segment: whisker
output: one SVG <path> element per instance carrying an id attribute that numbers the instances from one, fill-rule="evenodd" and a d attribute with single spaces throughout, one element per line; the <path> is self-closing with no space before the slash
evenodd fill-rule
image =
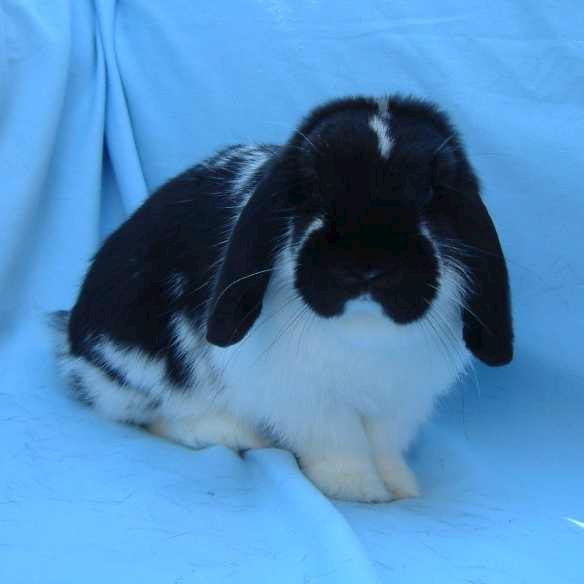
<path id="1" fill-rule="evenodd" d="M 440 286 L 435 285 L 429 283 L 428 286 L 433 289 L 438 293 L 444 294 L 447 299 L 451 302 L 458 306 L 461 310 L 467 312 L 483 327 L 488 331 L 491 332 L 490 328 L 484 322 L 467 304 L 463 302 L 461 298 L 451 294 L 447 294 L 442 290 Z M 465 283 L 462 283 L 463 291 L 468 292 L 472 292 L 472 288 L 465 287 Z"/>
<path id="2" fill-rule="evenodd" d="M 295 130 L 295 132 L 302 136 L 313 149 L 318 155 L 319 153 L 319 151 L 315 145 L 304 133 L 299 130 Z"/>
<path id="3" fill-rule="evenodd" d="M 439 322 L 434 317 L 430 312 L 428 315 L 428 321 L 434 332 L 436 338 L 439 342 L 442 349 L 443 355 L 455 370 L 456 368 L 456 362 L 448 345 L 444 337 L 442 328 Z"/>
<path id="4" fill-rule="evenodd" d="M 316 312 L 309 313 L 307 317 L 304 316 L 308 310 L 306 310 L 303 315 L 302 329 L 299 335 L 298 334 L 298 339 L 296 355 L 297 359 L 300 354 L 300 349 L 303 343 L 302 342 L 306 333 L 307 328 L 309 323 L 311 324 L 315 320 Z"/>
<path id="5" fill-rule="evenodd" d="M 507 257 L 502 253 L 485 250 L 459 240 L 451 238 L 442 238 L 437 242 L 438 248 L 450 251 L 462 257 L 491 257 L 505 260 L 510 265 L 515 266 L 532 274 L 541 281 L 545 282 L 546 278 L 533 269 L 514 259 Z"/>
<path id="6" fill-rule="evenodd" d="M 265 357 L 283 337 L 289 330 L 295 326 L 298 321 L 298 319 L 302 317 L 303 313 L 307 310 L 307 306 L 302 306 L 293 313 L 292 317 L 289 318 L 280 330 L 277 336 L 273 342 L 258 356 L 257 360 Z"/>
<path id="7" fill-rule="evenodd" d="M 267 268 L 241 277 L 232 282 L 224 288 L 224 289 L 220 294 L 216 301 L 217 304 L 222 298 L 225 293 L 231 288 L 237 284 L 247 279 L 266 273 L 272 272 L 275 268 Z"/>
<path id="8" fill-rule="evenodd" d="M 456 137 L 453 133 L 452 135 L 448 136 L 438 147 L 433 153 L 434 157 L 438 155 L 448 144 L 451 141 Z"/>
<path id="9" fill-rule="evenodd" d="M 261 322 L 255 324 L 250 334 L 254 334 L 272 319 L 279 315 L 293 302 L 298 298 L 294 293 L 288 296 L 278 308 L 266 317 L 263 318 Z M 230 366 L 232 362 L 238 355 L 243 348 L 246 341 L 245 337 L 239 344 L 238 346 L 233 349 L 233 353 L 225 364 L 224 369 L 225 370 Z M 284 282 L 273 291 L 274 296 L 278 296 L 284 289 L 288 288 L 288 283 Z"/>

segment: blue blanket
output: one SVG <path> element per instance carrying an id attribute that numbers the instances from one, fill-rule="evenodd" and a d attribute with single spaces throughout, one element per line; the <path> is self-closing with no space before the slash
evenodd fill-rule
<path id="1" fill-rule="evenodd" d="M 0 0 L 0 582 L 11 584 L 101 582 L 307 582 L 584 583 L 584 258 L 584 2 L 485 2 L 481 0 L 310 1 L 262 0 L 205 2 L 120 0 Z M 484 192 L 509 259 L 516 321 L 516 359 L 511 366 L 493 371 L 480 365 L 443 403 L 409 455 L 425 492 L 421 498 L 384 505 L 343 504 L 326 499 L 304 478 L 291 455 L 281 450 L 257 450 L 241 458 L 221 446 L 194 452 L 132 428 L 104 421 L 67 398 L 56 372 L 42 318 L 46 311 L 72 306 L 89 259 L 105 235 L 138 206 L 152 189 L 196 160 L 229 143 L 284 141 L 300 116 L 325 98 L 354 93 L 380 94 L 398 91 L 437 100 L 456 120 L 484 184 Z"/>

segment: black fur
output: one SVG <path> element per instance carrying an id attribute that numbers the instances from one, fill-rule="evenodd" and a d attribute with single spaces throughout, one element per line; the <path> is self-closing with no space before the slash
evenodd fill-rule
<path id="1" fill-rule="evenodd" d="M 408 136 L 407 150 L 397 139 L 388 160 L 380 155 L 377 135 L 369 126 L 370 117 L 378 111 L 377 103 L 365 100 L 345 101 L 343 107 L 324 108 L 324 117 L 319 121 L 312 116 L 306 126 L 311 129 L 310 142 L 313 146 L 303 156 L 304 174 L 312 177 L 309 191 L 325 224 L 325 229 L 312 235 L 303 247 L 296 283 L 306 300 L 323 316 L 334 316 L 342 313 L 347 299 L 369 292 L 395 322 L 404 324 L 422 317 L 435 295 L 438 273 L 437 261 L 432 247 L 420 234 L 419 225 L 423 216 L 420 202 L 426 199 L 431 186 L 424 156 L 430 156 L 429 149 L 439 144 L 439 136 L 429 143 L 427 123 L 421 124 L 421 131 L 414 127 Z"/>
<path id="2" fill-rule="evenodd" d="M 241 340 L 260 314 L 264 293 L 267 287 L 278 246 L 285 232 L 287 225 L 287 217 L 284 206 L 288 189 L 288 172 L 285 167 L 286 159 L 276 154 L 268 164 L 251 198 L 242 211 L 231 235 L 225 258 L 222 264 L 211 302 L 211 309 L 207 327 L 207 340 L 211 343 L 221 346 L 231 345 Z"/>
<path id="3" fill-rule="evenodd" d="M 237 203 L 237 195 L 229 196 L 230 183 L 237 177 L 243 157 L 237 155 L 236 146 L 223 151 L 205 163 L 188 170 L 164 185 L 155 193 L 118 229 L 104 243 L 93 260 L 69 319 L 69 333 L 72 353 L 93 360 L 93 338 L 103 334 L 125 346 L 133 347 L 165 359 L 170 377 L 180 387 L 187 377 L 182 359 L 172 345 L 171 318 L 176 312 L 184 311 L 195 325 L 204 326 L 206 307 L 213 285 L 213 269 L 222 251 L 222 243 L 231 228 L 235 212 L 232 207 Z M 172 295 L 173 280 L 177 277 L 184 281 L 182 294 Z M 225 165 L 217 166 L 216 161 L 231 156 Z"/>
<path id="4" fill-rule="evenodd" d="M 179 311 L 188 316 L 209 342 L 223 347 L 242 340 L 261 312 L 263 298 L 274 263 L 289 231 L 300 250 L 294 285 L 313 310 L 326 318 L 341 314 L 347 300 L 368 291 L 392 319 L 403 324 L 421 318 L 433 300 L 439 273 L 435 250 L 420 233 L 422 222 L 461 245 L 457 259 L 467 267 L 473 286 L 463 316 L 465 342 L 475 355 L 489 365 L 501 365 L 512 359 L 512 331 L 507 270 L 495 229 L 480 197 L 478 183 L 458 137 L 446 116 L 428 102 L 393 97 L 386 101 L 390 112 L 379 112 L 379 103 L 369 98 L 350 98 L 326 104 L 307 117 L 286 145 L 263 147 L 271 156 L 250 179 L 247 189 L 234 193 L 234 182 L 246 158 L 240 149 L 231 148 L 176 177 L 151 196 L 138 211 L 107 240 L 94 259 L 68 323 L 73 354 L 91 356 L 91 337 L 104 333 L 114 340 L 165 359 L 170 377 L 180 387 L 189 375 L 172 342 L 171 317 Z M 379 114 L 389 123 L 392 146 L 387 159 L 380 156 L 378 138 L 369 125 L 371 116 Z M 317 216 L 325 225 L 304 239 L 305 230 Z M 178 276 L 183 284 L 179 293 L 173 295 L 171 281 Z M 240 214 L 237 207 L 252 193 Z"/>

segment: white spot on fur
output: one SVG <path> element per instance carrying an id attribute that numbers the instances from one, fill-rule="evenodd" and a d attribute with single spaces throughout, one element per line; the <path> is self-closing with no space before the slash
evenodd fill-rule
<path id="1" fill-rule="evenodd" d="M 209 162 L 208 160 L 206 165 L 210 168 L 221 168 L 226 166 L 238 153 L 238 149 L 234 148 L 230 148 L 225 154 L 219 156 L 213 157 Z"/>
<path id="2" fill-rule="evenodd" d="M 108 378 L 106 374 L 94 366 L 79 357 L 72 366 L 94 402 L 94 407 L 102 416 L 118 421 L 131 421 L 137 423 L 146 423 L 150 420 L 149 405 L 153 400 L 146 395 L 129 387 L 123 387 Z"/>
<path id="3" fill-rule="evenodd" d="M 370 128 L 376 133 L 378 140 L 378 145 L 381 156 L 386 159 L 389 158 L 390 151 L 392 146 L 392 142 L 390 136 L 388 124 L 386 122 L 386 117 L 377 114 L 370 117 L 369 124 Z"/>
<path id="4" fill-rule="evenodd" d="M 179 417 L 201 413 L 209 410 L 212 399 L 217 387 L 211 383 L 212 374 L 204 374 L 212 370 L 210 362 L 202 357 L 195 373 L 207 385 L 195 391 L 191 388 L 173 386 L 168 379 L 164 362 L 160 359 L 156 359 L 137 349 L 122 347 L 103 335 L 89 341 L 93 348 L 95 358 L 115 370 L 129 382 L 123 386 L 108 377 L 102 369 L 82 357 L 71 354 L 66 330 L 58 330 L 56 334 L 56 350 L 59 368 L 64 379 L 71 385 L 76 381 L 81 385 L 84 395 L 93 402 L 94 409 L 103 416 L 118 421 L 132 421 L 138 423 L 150 423 L 160 416 Z"/>
<path id="5" fill-rule="evenodd" d="M 174 341 L 180 355 L 195 355 L 201 347 L 201 339 L 198 332 L 186 316 L 180 312 L 172 316 L 172 322 L 175 335 Z"/>
<path id="6" fill-rule="evenodd" d="M 386 97 L 381 97 L 376 100 L 380 114 L 382 117 L 389 116 L 389 99 Z"/>
<path id="7" fill-rule="evenodd" d="M 245 153 L 247 160 L 240 168 L 237 175 L 232 182 L 234 195 L 238 196 L 242 195 L 241 205 L 244 206 L 250 198 L 253 191 L 248 188 L 251 180 L 260 167 L 271 157 L 271 154 L 259 148 L 250 147 Z"/>
<path id="8" fill-rule="evenodd" d="M 195 390 L 205 393 L 216 393 L 221 390 L 220 382 L 208 358 L 208 345 L 205 340 L 204 332 L 197 329 L 188 317 L 180 312 L 172 316 L 172 324 L 174 332 L 173 345 L 179 357 L 189 372 Z"/>
<path id="9" fill-rule="evenodd" d="M 91 401 L 95 410 L 103 416 L 117 421 L 141 423 L 149 422 L 152 413 L 151 405 L 154 399 L 129 387 L 122 387 L 117 383 L 113 381 L 101 370 L 81 357 L 77 357 L 70 354 L 67 339 L 63 338 L 59 343 L 58 362 L 61 374 L 69 384 L 78 383 L 84 396 Z"/>
<path id="10" fill-rule="evenodd" d="M 157 388 L 167 384 L 166 367 L 162 360 L 153 358 L 142 351 L 132 348 L 122 348 L 102 335 L 94 347 L 94 352 L 102 358 L 103 362 L 122 373 L 132 387 L 143 390 L 152 394 L 157 392 Z"/>

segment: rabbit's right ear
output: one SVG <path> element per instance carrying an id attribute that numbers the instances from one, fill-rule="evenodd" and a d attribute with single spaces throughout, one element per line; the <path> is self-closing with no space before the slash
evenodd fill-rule
<path id="1" fill-rule="evenodd" d="M 454 219 L 457 231 L 463 245 L 470 253 L 466 254 L 464 263 L 469 273 L 471 288 L 463 314 L 463 336 L 468 349 L 485 364 L 492 366 L 506 365 L 513 359 L 513 329 L 511 309 L 511 300 L 506 262 L 494 224 L 480 195 L 478 179 L 465 156 L 460 162 L 461 170 L 458 189 L 443 193 L 443 200 L 448 201 L 450 216 Z"/>
<path id="2" fill-rule="evenodd" d="M 262 306 L 264 294 L 268 285 L 274 262 L 288 228 L 288 221 L 284 213 L 286 195 L 290 181 L 281 154 L 270 162 L 247 204 L 244 207 L 233 229 L 211 299 L 207 327 L 207 341 L 217 346 L 224 347 L 237 343 L 245 336 L 260 314 Z"/>

